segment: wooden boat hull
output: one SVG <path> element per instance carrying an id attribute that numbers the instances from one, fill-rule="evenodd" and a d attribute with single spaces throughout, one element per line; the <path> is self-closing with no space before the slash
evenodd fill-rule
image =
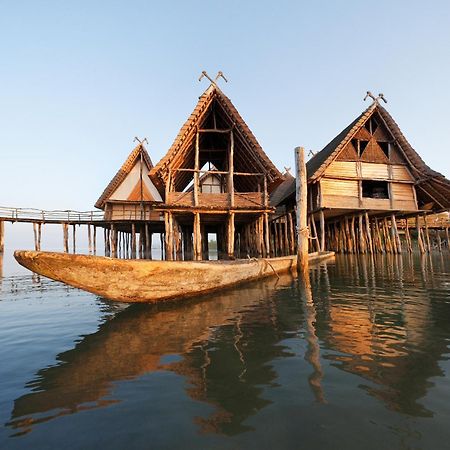
<path id="1" fill-rule="evenodd" d="M 114 258 L 51 252 L 27 251 L 15 251 L 14 256 L 21 265 L 36 273 L 111 300 L 134 303 L 139 302 L 156 302 L 181 297 L 187 297 L 231 286 L 248 281 L 275 275 L 296 268 L 296 256 L 274 258 L 227 261 L 167 261 L 145 260 L 126 260 Z M 310 261 L 317 261 L 335 255 L 331 251 L 318 254 L 310 254 Z"/>

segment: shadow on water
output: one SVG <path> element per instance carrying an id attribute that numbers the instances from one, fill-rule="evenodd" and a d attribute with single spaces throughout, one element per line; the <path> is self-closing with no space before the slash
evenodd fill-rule
<path id="1" fill-rule="evenodd" d="M 185 391 L 190 398 L 213 406 L 214 411 L 206 417 L 192 418 L 202 432 L 234 435 L 253 429 L 245 421 L 275 401 L 265 393 L 267 389 L 276 391 L 279 381 L 275 361 L 300 356 L 308 365 L 308 386 L 314 400 L 322 404 L 328 403 L 326 384 L 328 374 L 323 365 L 360 377 L 359 388 L 380 401 L 389 409 L 413 416 L 429 417 L 434 413 L 419 402 L 433 385 L 430 378 L 443 375 L 439 361 L 448 356 L 450 304 L 448 278 L 449 258 L 398 256 L 340 256 L 334 265 L 322 264 L 310 270 L 310 283 L 299 283 L 289 275 L 254 283 L 189 302 L 156 306 L 133 305 L 102 324 L 96 333 L 86 336 L 72 349 L 58 355 L 56 365 L 39 370 L 34 379 L 27 384 L 28 393 L 16 399 L 8 425 L 19 435 L 30 431 L 39 423 L 88 409 L 103 408 L 122 400 L 114 397 L 114 382 L 131 380 L 156 371 L 169 371 L 184 377 L 187 381 Z M 304 342 L 299 354 L 285 343 L 289 338 Z"/>

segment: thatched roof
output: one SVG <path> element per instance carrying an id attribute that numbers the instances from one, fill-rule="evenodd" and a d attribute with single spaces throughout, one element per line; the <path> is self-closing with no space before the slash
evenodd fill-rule
<path id="1" fill-rule="evenodd" d="M 422 204 L 434 202 L 433 210 L 442 210 L 450 208 L 450 181 L 443 175 L 431 169 L 422 159 L 409 143 L 392 117 L 376 100 L 360 115 L 321 150 L 307 162 L 308 183 L 316 181 L 323 176 L 328 166 L 333 162 L 348 143 L 355 135 L 374 114 L 378 115 L 392 136 L 403 156 L 415 180 L 417 192 Z M 295 194 L 295 180 L 291 180 L 290 186 L 284 186 L 282 195 L 276 195 L 277 204 L 272 203 L 273 206 L 282 203 L 288 198 Z M 282 185 L 277 189 L 281 189 Z"/>
<path id="2" fill-rule="evenodd" d="M 115 191 L 125 179 L 139 160 L 142 153 L 143 160 L 149 171 L 153 166 L 151 159 L 145 147 L 141 142 L 131 152 L 126 160 L 118 171 L 107 186 L 95 204 L 95 208 L 103 209 L 106 201 Z"/>
<path id="3" fill-rule="evenodd" d="M 163 188 L 168 178 L 169 170 L 194 167 L 195 149 L 195 138 L 197 129 L 212 128 L 216 125 L 219 129 L 228 129 L 233 128 L 235 139 L 234 164 L 236 172 L 263 173 L 267 175 L 268 182 L 274 186 L 282 180 L 281 174 L 265 153 L 246 123 L 230 100 L 215 84 L 211 84 L 200 97 L 194 110 L 180 130 L 168 152 L 150 172 L 151 179 L 159 189 Z M 201 152 L 200 168 L 207 162 L 211 162 L 221 171 L 228 169 L 221 166 L 225 153 L 221 154 L 219 147 L 211 149 L 215 154 L 208 155 Z M 178 173 L 175 183 L 175 189 L 181 191 L 188 185 L 192 174 L 186 173 Z M 202 133 L 200 139 L 200 148 L 204 149 L 211 145 L 211 136 L 207 136 Z M 246 187 L 247 180 L 243 179 L 235 181 L 235 186 L 238 190 L 240 182 L 243 190 Z M 223 135 L 223 150 L 225 151 L 227 135 Z M 216 137 L 215 146 L 219 137 Z M 215 121 L 213 126 L 213 116 Z"/>

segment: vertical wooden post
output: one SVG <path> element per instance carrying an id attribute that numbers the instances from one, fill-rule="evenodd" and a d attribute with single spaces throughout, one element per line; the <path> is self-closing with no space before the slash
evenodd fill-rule
<path id="1" fill-rule="evenodd" d="M 230 135 L 230 145 L 229 156 L 228 179 L 230 209 L 234 207 L 234 135 L 233 130 L 231 130 Z M 233 222 L 234 224 L 234 220 L 233 218 Z"/>
<path id="2" fill-rule="evenodd" d="M 194 260 L 198 261 L 202 260 L 202 238 L 201 234 L 200 213 L 195 211 L 194 216 L 193 238 L 194 242 Z"/>
<path id="3" fill-rule="evenodd" d="M 172 174 L 171 170 L 169 167 L 168 177 L 165 188 L 165 203 L 168 204 L 171 190 Z"/>
<path id="4" fill-rule="evenodd" d="M 132 232 L 131 237 L 131 257 L 132 259 L 136 259 L 136 227 L 134 221 L 131 225 Z"/>
<path id="5" fill-rule="evenodd" d="M 117 241 L 116 239 L 117 231 L 114 224 L 111 224 L 111 237 L 110 235 L 111 249 L 112 257 L 115 258 L 117 258 Z"/>
<path id="6" fill-rule="evenodd" d="M 266 257 L 270 257 L 270 243 L 269 226 L 268 213 L 264 213 L 264 233 L 265 251 L 265 255 Z M 292 219 L 291 221 L 291 226 L 292 224 Z"/>
<path id="7" fill-rule="evenodd" d="M 235 229 L 234 212 L 230 212 L 228 216 L 227 238 L 227 250 L 228 258 L 230 259 L 234 259 L 234 243 Z"/>
<path id="8" fill-rule="evenodd" d="M 320 251 L 323 252 L 325 251 L 325 226 L 324 213 L 322 209 L 321 209 L 319 213 L 320 223 L 321 236 L 320 243 Z"/>
<path id="9" fill-rule="evenodd" d="M 96 241 L 96 237 L 97 231 L 96 233 L 97 228 L 96 225 L 93 225 L 93 254 L 96 255 L 96 249 L 97 245 Z"/>
<path id="10" fill-rule="evenodd" d="M 418 214 L 416 217 L 416 224 L 417 236 L 418 246 L 421 254 L 425 253 L 425 249 L 424 244 L 422 239 L 420 223 L 420 218 Z"/>
<path id="11" fill-rule="evenodd" d="M 166 260 L 173 260 L 173 245 L 172 224 L 171 215 L 172 213 L 168 211 L 165 211 L 164 215 L 165 219 L 165 246 Z"/>
<path id="12" fill-rule="evenodd" d="M 425 229 L 427 246 L 427 251 L 430 252 L 431 252 L 431 246 L 429 232 L 427 221 L 427 217 L 426 214 L 423 214 L 423 217 Z"/>
<path id="13" fill-rule="evenodd" d="M 264 197 L 263 198 L 264 202 L 264 206 L 267 207 L 269 206 L 269 200 L 267 184 L 267 177 L 268 176 L 264 175 L 263 184 L 264 188 L 263 186 L 264 191 L 263 193 Z"/>
<path id="14" fill-rule="evenodd" d="M 164 237 L 164 233 L 159 233 L 160 237 L 160 246 L 161 260 L 164 260 L 165 258 L 165 252 Z"/>
<path id="15" fill-rule="evenodd" d="M 64 223 L 62 224 L 63 232 L 63 245 L 64 251 L 65 253 L 69 253 L 69 225 L 68 223 Z"/>
<path id="16" fill-rule="evenodd" d="M 368 243 L 368 249 L 371 255 L 372 254 L 374 253 L 374 248 L 372 235 L 370 226 L 370 222 L 369 217 L 367 211 L 366 211 L 364 215 L 365 215 L 365 222 L 366 232 Z"/>
<path id="17" fill-rule="evenodd" d="M 151 255 L 152 245 L 152 235 L 150 232 L 148 223 L 145 223 L 145 258 L 150 259 L 152 259 L 152 253 Z"/>
<path id="18" fill-rule="evenodd" d="M 37 223 L 33 222 L 33 226 L 34 242 L 35 251 L 39 251 L 38 246 L 37 227 Z"/>
<path id="19" fill-rule="evenodd" d="M 412 253 L 412 248 L 411 237 L 410 233 L 409 228 L 408 218 L 406 218 L 405 233 L 405 234 L 407 245 L 407 249 L 409 253 Z"/>
<path id="20" fill-rule="evenodd" d="M 361 212 L 358 216 L 359 239 L 360 243 L 360 253 L 365 254 L 367 249 L 364 235 L 363 222 L 363 216 Z"/>
<path id="21" fill-rule="evenodd" d="M 442 243 L 440 233 L 440 229 L 436 229 L 435 231 L 437 240 L 438 249 L 441 254 L 442 252 Z"/>
<path id="22" fill-rule="evenodd" d="M 195 168 L 194 177 L 194 205 L 198 207 L 199 200 L 198 202 L 199 184 L 199 174 L 200 166 L 199 168 L 200 163 L 199 152 L 199 135 L 198 129 L 196 135 L 195 148 L 195 161 L 194 170 Z"/>
<path id="23" fill-rule="evenodd" d="M 73 224 L 73 237 L 72 235 L 73 239 L 73 252 L 75 255 L 76 251 L 76 224 Z"/>
<path id="24" fill-rule="evenodd" d="M 91 229 L 91 225 L 89 224 L 87 225 L 88 243 L 88 252 L 90 256 L 92 253 L 92 242 Z"/>
<path id="25" fill-rule="evenodd" d="M 4 225 L 4 221 L 1 221 L 0 219 L 0 253 L 3 253 L 4 251 L 4 235 L 5 231 Z"/>
<path id="26" fill-rule="evenodd" d="M 394 230 L 394 234 L 396 243 L 397 253 L 402 253 L 402 247 L 400 237 L 398 230 L 395 214 L 393 213 L 392 212 L 391 219 L 391 226 Z"/>
<path id="27" fill-rule="evenodd" d="M 296 174 L 296 195 L 297 217 L 297 270 L 301 273 L 305 274 L 308 270 L 309 265 L 308 258 L 308 239 L 307 216 L 307 178 L 305 161 L 304 156 L 304 148 L 298 146 L 295 150 Z"/>

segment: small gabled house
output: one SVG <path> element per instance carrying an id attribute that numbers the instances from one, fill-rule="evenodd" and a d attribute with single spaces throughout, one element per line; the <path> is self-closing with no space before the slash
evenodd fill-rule
<path id="1" fill-rule="evenodd" d="M 139 143 L 132 151 L 126 160 L 107 186 L 102 194 L 95 204 L 96 207 L 105 211 L 105 220 L 120 221 L 134 221 L 159 220 L 159 213 L 155 212 L 153 205 L 164 202 L 161 195 L 148 175 L 153 166 L 151 159 L 143 144 Z"/>
<path id="2" fill-rule="evenodd" d="M 378 245 L 380 251 L 385 251 L 385 243 L 394 252 L 401 250 L 401 244 L 397 231 L 397 219 L 450 209 L 450 182 L 441 174 L 429 168 L 409 143 L 392 117 L 379 103 L 377 99 L 359 116 L 320 151 L 307 162 L 308 190 L 308 211 L 313 242 L 312 248 L 356 252 L 374 251 Z M 271 196 L 271 204 L 284 214 L 292 213 L 295 202 L 295 178 L 284 182 Z M 382 221 L 384 229 L 378 229 L 378 220 Z M 379 235 L 385 236 L 379 241 Z"/>
<path id="3" fill-rule="evenodd" d="M 411 146 L 389 113 L 375 100 L 372 105 L 328 144 L 325 148 L 310 159 L 307 164 L 308 182 L 310 191 L 309 206 L 310 211 L 324 210 L 326 217 L 343 215 L 349 210 L 358 210 L 385 213 L 393 211 L 405 214 L 426 210 L 440 211 L 450 207 L 450 182 L 442 175 L 429 168 Z"/>

